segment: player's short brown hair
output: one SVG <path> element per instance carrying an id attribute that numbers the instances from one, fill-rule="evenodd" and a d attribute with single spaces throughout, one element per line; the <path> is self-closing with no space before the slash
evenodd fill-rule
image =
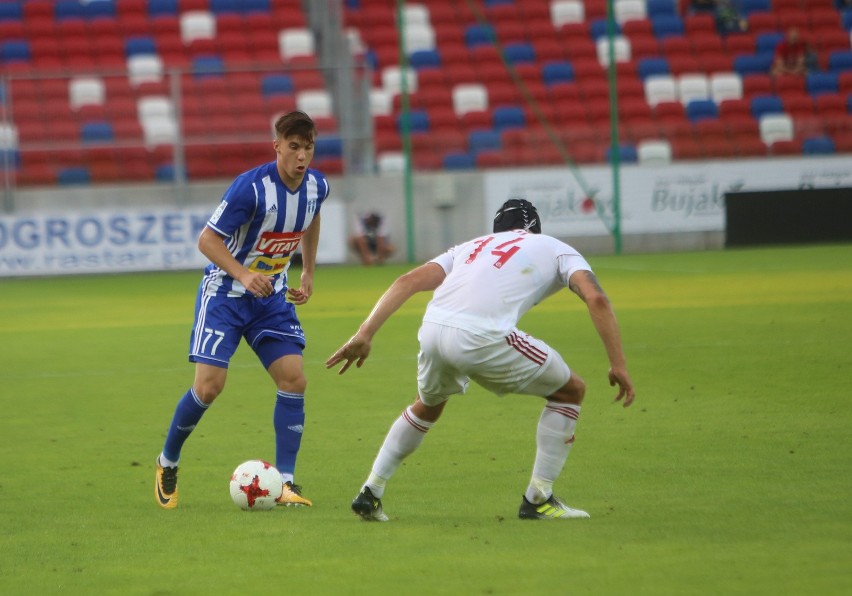
<path id="1" fill-rule="evenodd" d="M 317 130 L 314 121 L 305 113 L 301 111 L 294 111 L 281 115 L 276 121 L 274 127 L 277 138 L 282 139 L 292 136 L 297 136 L 308 142 L 313 143 L 317 134 Z"/>

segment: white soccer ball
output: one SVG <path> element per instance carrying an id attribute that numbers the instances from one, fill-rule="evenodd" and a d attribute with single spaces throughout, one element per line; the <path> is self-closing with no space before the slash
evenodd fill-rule
<path id="1" fill-rule="evenodd" d="M 279 471 L 269 463 L 261 460 L 249 460 L 237 466 L 230 479 L 230 490 L 231 498 L 237 506 L 244 510 L 269 510 L 274 508 L 283 491 L 283 483 Z"/>

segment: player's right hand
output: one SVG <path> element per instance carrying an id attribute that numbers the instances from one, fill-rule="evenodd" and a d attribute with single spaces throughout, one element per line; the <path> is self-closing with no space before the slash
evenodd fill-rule
<path id="1" fill-rule="evenodd" d="M 613 401 L 617 402 L 623 399 L 623 407 L 627 407 L 631 405 L 635 398 L 635 391 L 629 374 L 626 369 L 622 368 L 619 369 L 611 368 L 608 373 L 609 381 L 611 386 L 618 386 L 618 393 Z"/>
<path id="2" fill-rule="evenodd" d="M 338 374 L 344 374 L 354 361 L 356 363 L 356 367 L 360 368 L 368 356 L 371 350 L 371 342 L 363 337 L 356 334 L 335 352 L 326 362 L 326 368 L 331 368 L 342 361 L 346 361 L 340 370 Z"/>

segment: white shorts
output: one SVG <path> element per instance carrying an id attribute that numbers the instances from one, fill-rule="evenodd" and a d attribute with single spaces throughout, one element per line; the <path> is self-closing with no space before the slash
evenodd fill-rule
<path id="1" fill-rule="evenodd" d="M 421 401 L 426 405 L 435 406 L 447 400 L 451 395 L 465 392 L 471 379 L 484 388 L 498 395 L 517 393 L 547 397 L 566 384 L 571 376 L 571 371 L 560 355 L 545 343 L 516 329 L 505 338 L 489 338 L 463 330 L 424 321 L 418 333 L 420 348 L 418 356 L 418 388 Z"/>

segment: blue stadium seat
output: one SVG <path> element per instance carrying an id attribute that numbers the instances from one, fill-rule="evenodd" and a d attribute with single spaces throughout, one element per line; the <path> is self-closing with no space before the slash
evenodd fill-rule
<path id="1" fill-rule="evenodd" d="M 759 120 L 761 116 L 769 114 L 779 114 L 785 112 L 782 99 L 776 95 L 759 95 L 752 98 L 750 102 L 750 108 L 751 114 L 755 119 Z"/>
<path id="2" fill-rule="evenodd" d="M 683 36 L 685 31 L 683 20 L 679 15 L 661 15 L 651 19 L 652 29 L 655 36 L 658 40 L 670 37 Z"/>
<path id="3" fill-rule="evenodd" d="M 574 82 L 575 76 L 573 66 L 570 62 L 564 61 L 555 61 L 545 63 L 541 68 L 543 82 L 548 85 L 564 82 Z"/>
<path id="4" fill-rule="evenodd" d="M 119 0 L 99 0 L 95 1 L 91 1 L 83 5 L 83 11 L 84 15 L 87 19 L 102 18 L 100 17 L 113 18 L 116 16 L 116 7 L 115 2 Z"/>
<path id="5" fill-rule="evenodd" d="M 533 63 L 536 61 L 536 57 L 534 49 L 531 44 L 524 42 L 520 42 L 516 43 L 509 43 L 504 46 L 504 57 L 509 64 L 524 63 Z"/>
<path id="6" fill-rule="evenodd" d="M 468 145 L 471 155 L 475 158 L 476 154 L 483 150 L 502 149 L 500 133 L 493 130 L 472 130 L 468 135 Z"/>
<path id="7" fill-rule="evenodd" d="M 0 42 L 0 61 L 6 63 L 10 62 L 27 61 L 31 61 L 31 50 L 29 42 L 25 40 L 12 40 L 10 41 Z"/>
<path id="8" fill-rule="evenodd" d="M 18 169 L 21 164 L 21 160 L 20 151 L 16 149 L 0 149 L 0 171 L 1 171 L 7 168 L 12 169 Z"/>
<path id="9" fill-rule="evenodd" d="M 148 16 L 151 17 L 162 15 L 178 15 L 178 0 L 148 0 Z"/>
<path id="10" fill-rule="evenodd" d="M 649 76 L 661 74 L 670 74 L 670 68 L 667 59 L 662 57 L 648 57 L 644 58 L 639 58 L 637 65 L 637 73 L 642 80 L 646 79 Z"/>
<path id="11" fill-rule="evenodd" d="M 442 66 L 442 62 L 440 54 L 437 50 L 433 49 L 431 50 L 419 50 L 411 53 L 409 57 L 409 63 L 411 67 L 418 70 L 422 68 L 439 68 Z"/>
<path id="12" fill-rule="evenodd" d="M 802 153 L 808 155 L 829 155 L 835 153 L 835 146 L 833 141 L 829 137 L 823 136 L 811 137 L 804 140 L 802 146 Z"/>
<path id="13" fill-rule="evenodd" d="M 493 108 L 492 115 L 492 124 L 494 129 L 499 132 L 509 129 L 516 128 L 522 128 L 526 127 L 526 116 L 524 110 L 518 106 L 502 106 Z"/>
<path id="14" fill-rule="evenodd" d="M 836 50 L 829 53 L 828 62 L 827 66 L 829 71 L 835 73 L 852 70 L 852 50 Z"/>
<path id="15" fill-rule="evenodd" d="M 210 77 L 219 77 L 224 75 L 224 64 L 222 58 L 217 55 L 200 55 L 192 58 L 192 71 L 195 79 Z"/>
<path id="16" fill-rule="evenodd" d="M 58 21 L 69 19 L 83 19 L 86 17 L 85 10 L 85 5 L 81 4 L 78 0 L 61 0 L 54 5 L 54 18 Z"/>
<path id="17" fill-rule="evenodd" d="M 718 118 L 718 108 L 716 103 L 710 99 L 704 100 L 695 100 L 691 101 L 687 104 L 685 109 L 687 117 L 693 123 L 702 120 Z"/>
<path id="18" fill-rule="evenodd" d="M 60 169 L 57 174 L 57 182 L 61 185 L 89 184 L 91 181 L 91 176 L 87 167 L 83 166 L 77 167 L 69 167 Z"/>
<path id="19" fill-rule="evenodd" d="M 635 145 L 631 143 L 620 144 L 618 153 L 620 163 L 634 163 L 638 162 L 638 153 Z M 614 154 L 611 146 L 607 148 L 605 156 L 608 163 L 612 163 Z"/>
<path id="20" fill-rule="evenodd" d="M 764 32 L 759 34 L 758 34 L 755 40 L 755 53 L 760 54 L 768 52 L 774 54 L 777 45 L 784 39 L 785 35 L 780 32 Z"/>
<path id="21" fill-rule="evenodd" d="M 592 39 L 596 41 L 600 37 L 605 37 L 608 33 L 608 23 L 606 18 L 593 19 L 589 24 L 589 33 Z M 617 35 L 621 34 L 622 30 L 620 24 L 616 22 L 614 29 L 614 34 Z"/>
<path id="22" fill-rule="evenodd" d="M 813 96 L 825 93 L 837 93 L 839 88 L 838 77 L 837 73 L 831 72 L 815 72 L 806 74 L 806 89 L 809 94 Z"/>
<path id="23" fill-rule="evenodd" d="M 209 11 L 215 14 L 228 13 L 238 13 L 242 12 L 239 0 L 209 0 Z"/>
<path id="24" fill-rule="evenodd" d="M 676 15 L 676 4 L 675 0 L 647 0 L 646 5 L 646 13 L 648 18 L 652 18 L 665 15 Z"/>
<path id="25" fill-rule="evenodd" d="M 464 40 L 467 47 L 470 48 L 480 45 L 489 45 L 495 42 L 496 38 L 494 29 L 491 25 L 474 23 L 466 27 L 464 31 Z"/>
<path id="26" fill-rule="evenodd" d="M 270 74 L 264 76 L 261 82 L 261 93 L 264 98 L 268 98 L 276 95 L 291 94 L 295 91 L 292 79 L 288 74 Z"/>
<path id="27" fill-rule="evenodd" d="M 271 8 L 270 0 L 243 0 L 240 4 L 244 13 L 255 12 L 269 13 Z"/>
<path id="28" fill-rule="evenodd" d="M 422 110 L 410 110 L 408 113 L 408 124 L 410 133 L 427 132 L 430 130 L 430 121 L 427 113 Z M 396 118 L 397 130 L 402 132 L 403 128 L 403 114 L 401 114 Z"/>
<path id="29" fill-rule="evenodd" d="M 157 50 L 155 41 L 152 37 L 144 36 L 136 36 L 134 37 L 130 37 L 125 40 L 125 56 L 128 57 L 139 54 L 156 54 Z"/>
<path id="30" fill-rule="evenodd" d="M 852 30 L 852 7 L 841 11 L 841 24 L 843 28 L 848 31 Z"/>
<path id="31" fill-rule="evenodd" d="M 740 0 L 739 4 L 740 14 L 747 16 L 754 12 L 772 12 L 771 0 Z"/>
<path id="32" fill-rule="evenodd" d="M 443 159 L 443 168 L 449 170 L 460 170 L 475 169 L 475 161 L 473 157 L 467 153 L 459 152 L 453 152 L 445 155 Z"/>
<path id="33" fill-rule="evenodd" d="M 327 158 L 341 158 L 343 154 L 343 145 L 341 137 L 331 136 L 326 136 L 316 139 L 314 156 L 320 159 Z"/>
<path id="34" fill-rule="evenodd" d="M 752 55 L 744 54 L 736 56 L 733 63 L 734 69 L 741 77 L 751 74 L 767 74 L 770 70 L 773 60 L 773 56 L 770 52 L 765 54 L 756 54 Z"/>
<path id="35" fill-rule="evenodd" d="M 110 142 L 114 140 L 114 133 L 112 125 L 108 122 L 104 121 L 92 121 L 81 124 L 81 139 L 83 143 L 99 143 Z"/>
<path id="36" fill-rule="evenodd" d="M 18 3 L 0 3 L 0 21 L 21 21 L 23 17 L 22 5 Z"/>

